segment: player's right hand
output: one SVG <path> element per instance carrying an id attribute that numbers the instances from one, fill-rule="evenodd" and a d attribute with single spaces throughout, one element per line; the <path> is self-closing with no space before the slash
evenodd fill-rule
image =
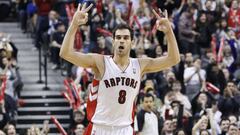
<path id="1" fill-rule="evenodd" d="M 76 26 L 82 25 L 87 23 L 88 19 L 88 13 L 87 13 L 91 8 L 93 5 L 94 4 L 89 5 L 86 9 L 86 3 L 84 3 L 82 7 L 81 4 L 79 4 L 77 10 L 74 15 L 73 17 L 72 24 Z"/>

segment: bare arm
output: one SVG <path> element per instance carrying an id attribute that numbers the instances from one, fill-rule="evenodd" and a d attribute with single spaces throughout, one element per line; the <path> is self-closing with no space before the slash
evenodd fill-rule
<path id="1" fill-rule="evenodd" d="M 192 135 L 197 135 L 197 131 L 199 128 L 201 124 L 204 120 L 208 120 L 207 116 L 203 115 L 199 121 L 198 119 L 198 121 L 194 126 L 192 129 Z"/>
<path id="2" fill-rule="evenodd" d="M 154 13 L 158 19 L 156 23 L 157 25 L 157 30 L 161 31 L 165 33 L 167 39 L 168 49 L 168 55 L 166 56 L 161 57 L 157 58 L 147 58 L 139 59 L 141 67 L 142 67 L 142 74 L 147 73 L 160 71 L 164 69 L 166 69 L 177 64 L 180 60 L 180 56 L 177 43 L 170 23 L 168 19 L 167 11 L 165 9 L 165 13 L 164 17 L 161 17 L 153 10 Z"/>
<path id="3" fill-rule="evenodd" d="M 80 3 L 78 7 L 78 8 L 74 15 L 73 19 L 68 29 L 63 41 L 60 51 L 60 57 L 78 66 L 84 67 L 85 68 L 89 67 L 94 69 L 94 71 L 100 72 L 101 75 L 102 71 L 99 71 L 99 67 L 100 69 L 104 69 L 99 66 L 98 62 L 99 63 L 103 61 L 103 56 L 102 56 L 98 54 L 86 54 L 79 52 L 75 51 L 73 47 L 74 45 L 75 35 L 80 25 L 86 24 L 86 23 L 88 19 L 88 12 L 92 6 L 92 4 L 86 8 L 86 3 L 83 3 L 85 4 L 81 7 Z"/>

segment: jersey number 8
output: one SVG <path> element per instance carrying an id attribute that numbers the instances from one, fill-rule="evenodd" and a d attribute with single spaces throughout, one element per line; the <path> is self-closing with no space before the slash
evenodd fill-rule
<path id="1" fill-rule="evenodd" d="M 119 104 L 124 104 L 126 100 L 126 91 L 125 90 L 121 90 L 120 89 L 119 94 L 118 100 Z"/>

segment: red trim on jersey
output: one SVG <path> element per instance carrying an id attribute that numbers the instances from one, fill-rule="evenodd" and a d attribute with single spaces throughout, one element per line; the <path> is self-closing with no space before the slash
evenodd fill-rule
<path id="1" fill-rule="evenodd" d="M 93 93 L 91 89 L 90 91 L 92 96 L 98 93 L 98 91 L 94 92 Z"/>
<path id="2" fill-rule="evenodd" d="M 85 130 L 83 135 L 91 135 L 93 125 L 90 121 L 86 129 Z"/>
<path id="3" fill-rule="evenodd" d="M 134 119 L 136 106 L 135 102 L 133 103 L 132 116 L 132 122 L 134 122 Z"/>
<path id="4" fill-rule="evenodd" d="M 95 86 L 99 85 L 99 80 L 93 79 L 92 84 L 94 88 Z"/>
<path id="5" fill-rule="evenodd" d="M 99 80 L 93 79 L 92 83 L 93 89 L 95 88 L 93 87 L 97 88 L 95 87 L 99 85 Z M 94 90 L 90 90 L 92 96 L 96 94 L 97 94 L 98 90 L 97 90 L 94 92 L 93 93 Z"/>
<path id="6" fill-rule="evenodd" d="M 90 101 L 88 98 L 87 105 L 87 118 L 90 122 L 95 112 L 97 104 L 97 100 Z"/>
<path id="7" fill-rule="evenodd" d="M 87 104 L 87 118 L 90 122 L 95 112 L 97 104 L 97 99 L 96 99 L 92 101 L 89 100 L 91 99 L 88 99 Z M 97 87 L 99 84 L 99 80 L 93 79 L 92 85 L 94 86 L 92 87 Z M 92 96 L 95 94 L 97 94 L 98 90 L 95 92 L 93 94 L 91 89 L 89 95 Z"/>

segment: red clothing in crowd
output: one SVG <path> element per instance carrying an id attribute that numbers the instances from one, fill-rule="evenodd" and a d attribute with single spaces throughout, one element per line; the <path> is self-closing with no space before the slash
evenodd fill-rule
<path id="1" fill-rule="evenodd" d="M 240 35 L 240 29 L 239 31 L 240 27 L 240 9 L 238 8 L 237 10 L 233 10 L 232 7 L 229 11 L 228 16 L 228 25 L 229 27 L 234 29 L 235 32 L 236 30 L 236 34 L 239 35 Z"/>
<path id="2" fill-rule="evenodd" d="M 38 9 L 37 11 L 38 15 L 43 16 L 49 15 L 48 14 L 52 8 L 53 4 L 54 4 L 55 0 L 35 0 L 36 4 L 36 5 Z"/>

